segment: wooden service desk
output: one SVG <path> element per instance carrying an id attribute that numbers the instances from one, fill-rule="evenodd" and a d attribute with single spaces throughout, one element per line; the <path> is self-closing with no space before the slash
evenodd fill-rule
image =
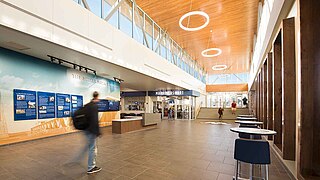
<path id="1" fill-rule="evenodd" d="M 112 122 L 112 133 L 121 134 L 129 132 L 134 131 L 145 129 L 148 129 L 153 128 L 157 126 L 157 124 L 149 126 L 146 127 L 142 126 L 142 118 L 140 117 L 136 118 L 124 119 L 114 119 Z"/>

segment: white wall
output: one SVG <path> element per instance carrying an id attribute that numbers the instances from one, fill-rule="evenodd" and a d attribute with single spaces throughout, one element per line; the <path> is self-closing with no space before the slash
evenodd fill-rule
<path id="1" fill-rule="evenodd" d="M 0 24 L 26 33 L 53 43 L 64 46 L 99 59 L 119 65 L 136 71 L 141 73 L 170 83 L 187 89 L 205 92 L 205 84 L 190 75 L 144 46 L 87 10 L 71 0 L 4 0 L 0 2 Z"/>
<path id="2" fill-rule="evenodd" d="M 252 64 L 251 64 L 249 80 L 248 87 L 250 89 L 258 72 L 259 68 L 265 57 L 264 57 L 270 41 L 271 41 L 273 30 L 274 30 L 279 16 L 283 5 L 284 5 L 285 0 L 265 0 L 263 8 L 261 17 L 261 21 L 259 29 L 255 47 L 254 47 Z"/>

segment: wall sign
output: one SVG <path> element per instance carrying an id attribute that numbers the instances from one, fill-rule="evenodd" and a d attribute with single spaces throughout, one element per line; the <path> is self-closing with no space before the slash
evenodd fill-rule
<path id="1" fill-rule="evenodd" d="M 71 95 L 71 106 L 72 114 L 77 110 L 82 107 L 83 107 L 83 96 L 77 95 Z"/>
<path id="2" fill-rule="evenodd" d="M 36 93 L 35 91 L 23 90 L 15 89 L 13 90 L 14 98 L 14 120 L 24 120 L 37 119 L 36 108 Z"/>
<path id="3" fill-rule="evenodd" d="M 120 101 L 109 101 L 109 111 L 119 111 L 120 109 Z"/>
<path id="4" fill-rule="evenodd" d="M 98 103 L 97 104 L 98 108 L 98 112 L 105 112 L 109 110 L 109 101 L 108 100 L 100 99 Z"/>
<path id="5" fill-rule="evenodd" d="M 38 119 L 55 118 L 55 93 L 45 92 L 39 92 L 37 93 L 38 97 Z"/>
<path id="6" fill-rule="evenodd" d="M 70 108 L 71 102 L 71 96 L 68 94 L 63 94 L 57 93 L 56 96 L 56 106 L 57 118 L 70 117 L 71 115 L 71 106 Z"/>

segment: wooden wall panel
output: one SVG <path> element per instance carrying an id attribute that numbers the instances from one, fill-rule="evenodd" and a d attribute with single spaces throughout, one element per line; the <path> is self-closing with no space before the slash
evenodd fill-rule
<path id="1" fill-rule="evenodd" d="M 257 117 L 260 122 L 260 73 L 258 73 L 257 80 Z"/>
<path id="2" fill-rule="evenodd" d="M 273 65 L 272 61 L 273 55 L 272 53 L 268 53 L 267 60 L 267 114 L 268 128 L 269 130 L 273 130 L 273 91 L 272 93 L 273 85 L 273 76 L 272 69 Z M 269 136 L 268 139 L 271 140 L 273 139 L 273 136 Z"/>
<path id="3" fill-rule="evenodd" d="M 259 101 L 260 105 L 259 103 L 260 111 L 260 121 L 263 122 L 263 85 L 262 87 L 263 83 L 263 77 L 262 79 L 263 75 L 263 72 L 262 67 L 260 72 L 259 79 L 259 92 L 260 90 L 259 95 L 260 93 L 259 99 L 260 103 Z"/>
<path id="4" fill-rule="evenodd" d="M 320 179 L 320 119 L 319 121 L 320 113 L 320 69 L 320 35 L 319 31 L 320 27 L 320 20 L 319 16 L 320 8 L 320 0 L 298 0 L 298 11 L 300 14 L 300 42 L 297 43 L 301 46 L 300 55 L 300 68 L 298 63 L 298 68 L 302 72 L 299 72 L 301 78 L 299 79 L 298 89 L 300 94 L 298 102 L 302 103 L 296 107 L 298 107 L 300 127 L 298 125 L 298 175 L 301 180 L 303 176 L 304 179 Z"/>
<path id="5" fill-rule="evenodd" d="M 219 85 L 207 85 L 206 87 L 206 91 L 209 92 L 239 92 L 248 91 L 248 84 L 223 84 Z"/>
<path id="6" fill-rule="evenodd" d="M 262 85 L 263 89 L 263 120 L 264 124 L 263 128 L 266 129 L 267 129 L 268 125 L 267 116 L 267 59 L 263 66 L 263 87 Z"/>
<path id="7" fill-rule="evenodd" d="M 280 42 L 275 42 L 273 46 L 274 55 L 273 60 L 273 79 L 274 77 L 273 84 L 273 94 L 274 98 L 273 107 L 273 113 L 274 129 L 277 133 L 278 134 L 274 136 L 274 143 L 281 151 L 282 149 L 282 73 L 281 68 L 282 64 L 280 63 L 282 62 L 281 39 Z"/>
<path id="8" fill-rule="evenodd" d="M 295 25 L 295 18 L 290 18 L 283 20 L 282 40 L 283 40 L 282 47 L 282 52 L 283 56 L 282 61 L 282 106 L 283 112 L 282 110 L 283 134 L 283 148 L 282 150 L 283 154 L 283 159 L 290 160 L 295 160 L 296 136 L 296 82 L 295 59 L 295 29 L 294 23 Z"/>

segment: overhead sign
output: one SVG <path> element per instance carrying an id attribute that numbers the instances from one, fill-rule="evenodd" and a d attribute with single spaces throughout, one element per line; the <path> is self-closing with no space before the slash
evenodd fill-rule
<path id="1" fill-rule="evenodd" d="M 184 95 L 184 91 L 157 91 L 154 93 L 158 96 L 183 96 Z"/>

